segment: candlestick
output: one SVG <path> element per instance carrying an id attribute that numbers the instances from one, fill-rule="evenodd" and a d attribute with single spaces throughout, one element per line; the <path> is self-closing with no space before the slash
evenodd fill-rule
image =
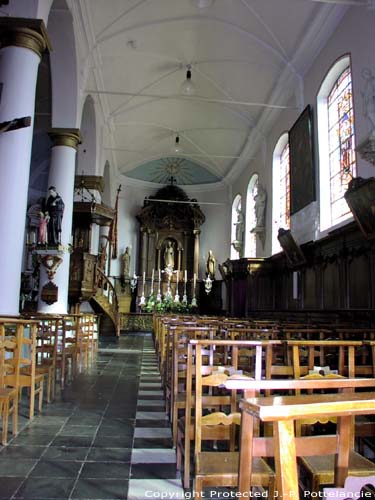
<path id="1" fill-rule="evenodd" d="M 154 281 L 154 269 L 152 269 L 151 287 L 150 291 L 150 295 L 153 295 Z"/>

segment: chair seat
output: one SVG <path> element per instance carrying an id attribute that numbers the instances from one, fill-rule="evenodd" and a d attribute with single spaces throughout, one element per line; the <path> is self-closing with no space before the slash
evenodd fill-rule
<path id="1" fill-rule="evenodd" d="M 232 475 L 237 477 L 239 464 L 239 452 L 201 452 L 196 457 L 196 475 L 209 475 L 216 474 L 226 476 Z M 275 476 L 273 469 L 261 458 L 254 456 L 252 466 L 252 479 L 257 485 L 262 484 L 266 485 L 270 482 L 270 477 Z"/>
<path id="2" fill-rule="evenodd" d="M 324 455 L 322 456 L 300 457 L 300 464 L 313 476 L 319 476 L 319 484 L 333 484 L 334 480 L 334 467 L 335 455 Z M 348 476 L 363 476 L 375 474 L 375 464 L 363 456 L 351 449 L 349 457 L 349 463 Z"/>
<path id="3" fill-rule="evenodd" d="M 15 388 L 0 388 L 0 399 L 8 398 L 11 397 L 15 395 L 17 395 L 17 389 Z"/>

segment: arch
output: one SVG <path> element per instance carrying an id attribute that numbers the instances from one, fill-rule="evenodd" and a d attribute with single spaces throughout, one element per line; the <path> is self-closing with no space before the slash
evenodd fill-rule
<path id="1" fill-rule="evenodd" d="M 77 175 L 83 174 L 86 175 L 96 175 L 97 143 L 97 136 L 96 138 L 97 131 L 96 122 L 95 103 L 91 96 L 87 96 L 83 107 L 81 125 L 80 129 L 84 142 L 78 149 L 77 158 Z"/>
<path id="2" fill-rule="evenodd" d="M 53 50 L 50 55 L 51 63 L 52 93 L 52 127 L 71 128 L 77 127 L 78 121 L 77 105 L 78 95 L 78 82 L 75 37 L 73 22 L 73 17 L 65 0 L 54 0 L 49 14 L 47 27 Z"/>
<path id="3" fill-rule="evenodd" d="M 320 232 L 324 231 L 334 226 L 342 224 L 352 217 L 348 206 L 344 198 L 344 194 L 352 177 L 356 175 L 355 138 L 350 56 L 346 54 L 336 61 L 327 73 L 317 95 L 317 110 L 318 132 L 320 215 Z"/>
<path id="4" fill-rule="evenodd" d="M 251 177 L 248 184 L 247 188 L 246 205 L 246 220 L 245 243 L 245 257 L 256 257 L 256 233 L 251 231 L 256 227 L 255 205 L 255 201 L 254 197 L 256 193 L 256 189 L 259 181 L 259 175 L 255 172 Z"/>
<path id="5" fill-rule="evenodd" d="M 288 133 L 284 132 L 280 137 L 274 149 L 272 164 L 272 254 L 281 251 L 281 247 L 277 238 L 279 228 L 290 229 L 290 175 L 289 148 Z"/>

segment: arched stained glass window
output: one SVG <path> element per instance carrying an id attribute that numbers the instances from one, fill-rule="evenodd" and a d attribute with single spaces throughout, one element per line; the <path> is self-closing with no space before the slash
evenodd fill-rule
<path id="1" fill-rule="evenodd" d="M 280 187 L 279 210 L 279 223 L 281 228 L 288 229 L 290 226 L 290 169 L 289 146 L 288 142 L 284 147 L 281 153 L 280 158 Z"/>
<path id="2" fill-rule="evenodd" d="M 320 231 L 324 231 L 335 225 L 342 223 L 352 216 L 344 196 L 352 176 L 356 176 L 355 134 L 350 63 L 350 56 L 343 56 L 329 71 L 322 85 L 317 98 L 318 120 L 319 154 L 320 213 Z"/>
<path id="3" fill-rule="evenodd" d="M 348 215 L 349 211 L 348 205 L 343 197 L 349 182 L 355 172 L 354 125 L 352 93 L 352 89 L 350 68 L 347 67 L 335 83 L 327 99 L 328 109 L 329 149 L 330 183 L 330 197 L 332 224 L 339 222 Z"/>
<path id="4" fill-rule="evenodd" d="M 272 247 L 272 253 L 280 252 L 281 248 L 277 238 L 279 228 L 288 229 L 290 228 L 290 164 L 289 151 L 288 134 L 284 133 L 280 138 L 275 148 L 273 158 L 273 224 Z"/>

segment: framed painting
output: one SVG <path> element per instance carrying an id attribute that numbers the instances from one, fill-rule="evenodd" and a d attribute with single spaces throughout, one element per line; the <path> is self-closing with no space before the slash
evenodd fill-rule
<path id="1" fill-rule="evenodd" d="M 290 229 L 287 230 L 280 228 L 278 232 L 278 239 L 282 248 L 285 253 L 288 265 L 293 268 L 306 264 L 306 260 L 304 255 L 300 247 L 292 235 Z"/>
<path id="2" fill-rule="evenodd" d="M 290 130 L 289 135 L 290 167 L 290 215 L 294 214 L 312 202 L 316 200 L 315 171 L 313 152 L 312 121 L 312 111 L 309 104 L 301 114 Z"/>

